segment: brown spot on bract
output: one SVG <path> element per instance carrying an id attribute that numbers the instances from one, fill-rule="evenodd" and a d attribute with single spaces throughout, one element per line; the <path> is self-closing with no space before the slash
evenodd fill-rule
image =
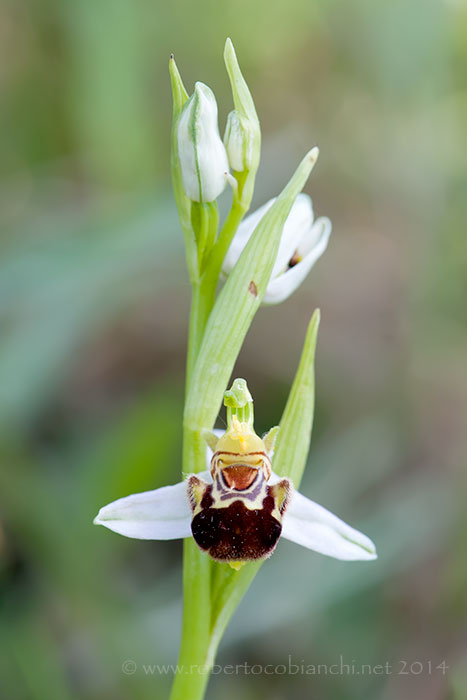
<path id="1" fill-rule="evenodd" d="M 257 287 L 254 281 L 252 280 L 249 285 L 248 290 L 252 296 L 257 297 L 258 293 Z"/>

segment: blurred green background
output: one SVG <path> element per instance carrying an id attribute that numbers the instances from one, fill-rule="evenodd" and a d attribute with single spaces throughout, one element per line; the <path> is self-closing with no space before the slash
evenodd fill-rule
<path id="1" fill-rule="evenodd" d="M 3 1 L 0 11 L 1 162 L 0 334 L 0 697 L 9 700 L 134 700 L 166 697 L 171 674 L 145 673 L 142 665 L 176 662 L 181 620 L 181 543 L 130 541 L 90 524 L 99 507 L 118 497 L 179 480 L 185 344 L 189 294 L 182 242 L 169 184 L 169 137 L 171 109 L 167 62 L 172 50 L 189 90 L 198 78 L 213 87 L 219 102 L 221 131 L 232 105 L 221 55 L 225 38 L 231 36 L 257 104 L 263 131 L 263 154 L 254 204 L 277 194 L 308 147 L 319 143 L 322 155 L 307 187 L 318 215 L 329 215 L 335 225 L 328 250 L 299 291 L 282 306 L 259 310 L 235 371 L 247 378 L 256 400 L 257 429 L 265 430 L 280 417 L 312 310 L 319 305 L 322 315 L 317 361 L 317 409 L 310 459 L 302 490 L 374 538 L 381 556 L 376 563 L 342 563 L 306 551 L 285 540 L 265 564 L 235 616 L 219 651 L 220 664 L 338 664 L 392 664 L 391 673 L 214 675 L 207 697 L 284 700 L 308 698 L 461 700 L 467 698 L 467 515 L 466 511 L 467 319 L 467 4 L 461 0 L 332 0 L 155 2 L 150 0 Z M 126 659 L 136 662 L 134 675 L 121 671 Z"/>

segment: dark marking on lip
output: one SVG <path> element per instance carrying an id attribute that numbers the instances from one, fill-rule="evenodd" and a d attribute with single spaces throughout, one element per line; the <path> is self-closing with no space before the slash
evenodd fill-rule
<path id="1" fill-rule="evenodd" d="M 212 494 L 212 485 L 208 485 L 206 489 L 200 504 L 202 509 L 206 509 L 210 507 L 214 502 L 214 500 L 211 494 Z"/>
<path id="2" fill-rule="evenodd" d="M 258 483 L 252 491 L 242 491 L 241 494 L 242 501 L 246 499 L 250 501 L 254 501 L 259 494 L 263 485 L 263 481 L 261 478 Z M 223 493 L 220 497 L 221 501 L 225 501 L 233 499 L 238 497 L 239 493 L 238 491 L 222 489 Z"/>
<path id="3" fill-rule="evenodd" d="M 292 256 L 288 264 L 288 268 L 292 268 L 300 262 L 302 258 L 299 254 L 298 250 L 296 250 Z"/>
<path id="4" fill-rule="evenodd" d="M 282 528 L 281 523 L 268 512 L 271 504 L 267 501 L 268 508 L 250 510 L 240 501 L 236 501 L 225 508 L 210 508 L 204 509 L 196 515 L 192 522 L 191 527 L 194 539 L 200 548 L 208 552 L 211 557 L 219 561 L 244 560 L 254 560 L 267 557 L 273 552 L 281 533 Z"/>
<path id="5" fill-rule="evenodd" d="M 258 292 L 257 287 L 254 281 L 253 280 L 249 283 L 248 290 L 252 296 L 256 297 L 258 296 Z"/>
<path id="6" fill-rule="evenodd" d="M 275 502 L 273 496 L 269 494 L 264 498 L 262 503 L 264 511 L 270 513 L 274 510 Z"/>

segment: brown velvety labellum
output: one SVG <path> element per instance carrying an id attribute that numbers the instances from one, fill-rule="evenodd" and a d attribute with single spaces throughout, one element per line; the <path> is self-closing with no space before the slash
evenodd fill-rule
<path id="1" fill-rule="evenodd" d="M 228 487 L 239 491 L 244 490 L 251 486 L 258 473 L 257 469 L 244 465 L 235 465 L 224 468 L 222 471 L 223 476 Z"/>
<path id="2" fill-rule="evenodd" d="M 272 516 L 270 509 L 273 504 L 273 498 L 271 503 L 265 502 L 262 509 L 249 510 L 241 501 L 236 501 L 226 508 L 208 508 L 203 510 L 194 517 L 191 527 L 194 539 L 200 548 L 208 552 L 211 557 L 219 561 L 244 561 L 260 559 L 269 556 L 274 549 L 281 534 L 281 524 Z"/>

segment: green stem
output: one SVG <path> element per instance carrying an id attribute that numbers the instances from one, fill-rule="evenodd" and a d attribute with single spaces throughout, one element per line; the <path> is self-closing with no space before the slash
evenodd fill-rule
<path id="1" fill-rule="evenodd" d="M 211 579 L 212 563 L 207 555 L 200 551 L 192 539 L 187 538 L 184 542 L 183 575 L 183 595 L 184 603 L 182 635 L 177 671 L 175 675 L 171 693 L 171 700 L 202 700 L 218 644 L 233 609 L 219 619 L 212 620 Z M 192 374 L 201 345 L 208 318 L 214 305 L 216 288 L 224 258 L 245 211 L 241 204 L 234 202 L 217 241 L 211 249 L 203 275 L 200 280 L 193 281 L 193 291 L 190 315 L 187 358 L 186 394 L 189 390 Z M 183 443 L 183 474 L 202 471 L 206 468 L 206 446 L 198 428 L 185 423 Z"/>
<path id="2" fill-rule="evenodd" d="M 192 539 L 186 538 L 184 542 L 183 571 L 183 597 L 184 603 L 182 635 L 177 671 L 175 675 L 171 693 L 171 700 L 202 700 L 209 677 L 207 662 L 210 638 L 211 596 L 210 584 L 211 576 L 211 563 L 207 555 L 199 550 Z M 205 327 L 214 303 L 217 279 L 206 277 L 201 282 L 194 282 L 190 317 L 188 342 L 186 392 L 189 388 L 192 372 L 202 340 Z M 206 446 L 198 431 L 192 430 L 189 425 L 184 425 L 183 450 L 183 474 L 202 471 L 206 466 Z"/>
<path id="3" fill-rule="evenodd" d="M 211 614 L 210 643 L 208 651 L 208 662 L 210 666 L 214 663 L 215 655 L 226 628 L 232 616 L 264 561 L 246 563 L 241 571 L 234 571 L 225 564 L 213 563 L 214 568 L 211 585 L 212 600 L 211 605 L 212 612 Z"/>
<path id="4" fill-rule="evenodd" d="M 192 372 L 201 344 L 206 324 L 213 306 L 215 298 L 216 283 L 208 283 L 207 278 L 193 283 L 193 289 L 190 316 L 187 355 L 186 382 L 186 392 L 188 393 Z"/>
<path id="5" fill-rule="evenodd" d="M 241 221 L 247 209 L 238 201 L 235 198 L 232 207 L 225 221 L 218 238 L 211 251 L 206 268 L 209 275 L 217 280 L 219 277 L 223 261 Z"/>
<path id="6" fill-rule="evenodd" d="M 187 394 L 195 361 L 200 348 L 208 318 L 215 302 L 215 294 L 224 258 L 245 212 L 245 207 L 235 199 L 217 240 L 211 249 L 202 277 L 192 282 L 193 290 L 190 317 L 188 345 L 186 390 Z M 213 218 L 217 230 L 217 208 Z M 212 221 L 208 227 L 214 230 L 214 225 Z"/>
<path id="7" fill-rule="evenodd" d="M 192 539 L 185 539 L 184 544 L 183 570 L 184 606 L 181 646 L 170 698 L 172 700 L 202 700 L 209 677 L 209 668 L 207 663 L 210 640 L 210 561 L 207 555 L 200 551 Z"/>

